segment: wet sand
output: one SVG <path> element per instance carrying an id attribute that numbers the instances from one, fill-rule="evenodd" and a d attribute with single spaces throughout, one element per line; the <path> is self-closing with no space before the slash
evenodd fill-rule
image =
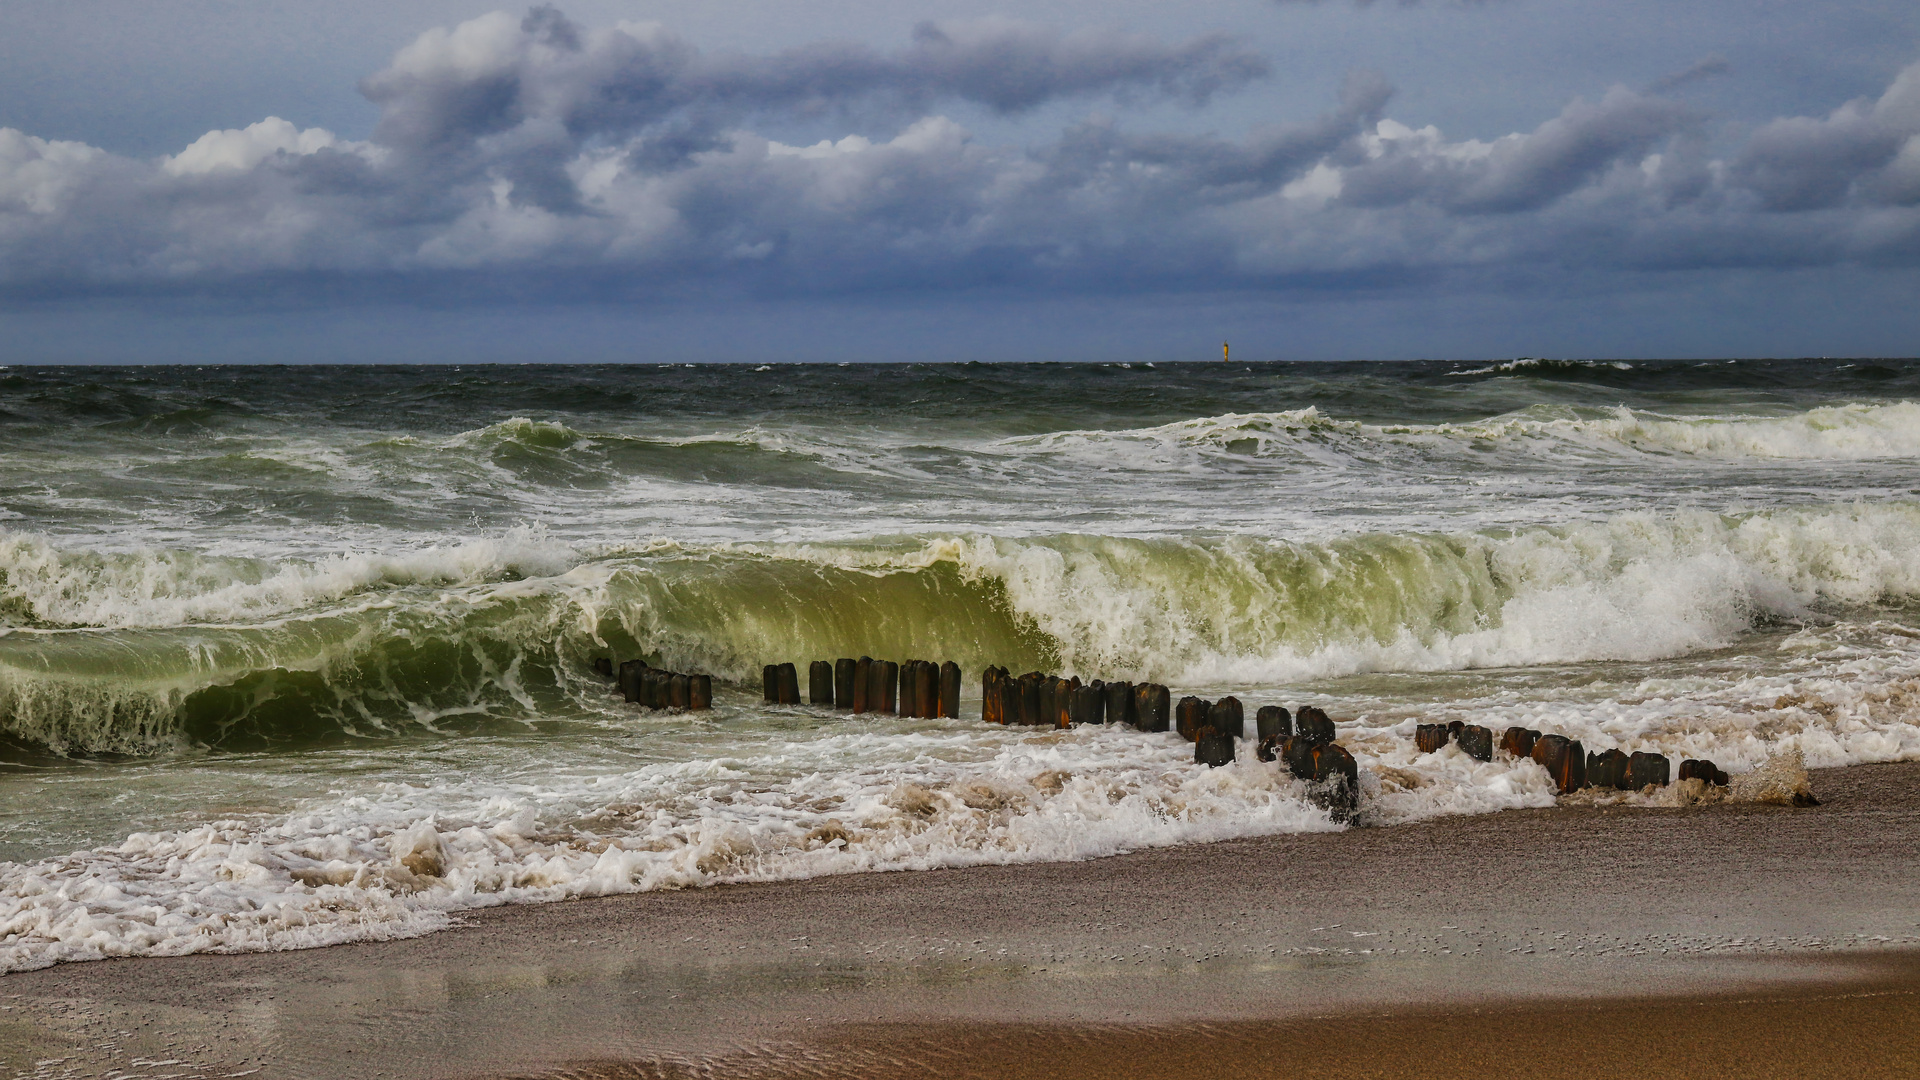
<path id="1" fill-rule="evenodd" d="M 722 1076 L 1450 1076 L 1559 1075 L 1902 1076 L 1915 1073 L 1920 936 L 1920 763 L 1815 772 L 1821 808 L 1569 809 L 1517 811 L 1404 826 L 1158 850 L 1090 862 L 854 876 L 482 911 L 463 927 L 422 938 L 290 953 L 148 959 L 70 965 L 0 978 L 0 1059 L 22 1076 L 215 1076 L 256 1069 L 255 1077 Z"/>

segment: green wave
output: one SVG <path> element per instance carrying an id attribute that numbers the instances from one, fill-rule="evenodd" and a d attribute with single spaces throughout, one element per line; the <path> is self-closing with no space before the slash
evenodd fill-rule
<path id="1" fill-rule="evenodd" d="M 1629 514 L 1603 521 L 1497 535 L 1370 534 L 1311 544 L 1238 538 L 1199 541 L 1070 535 L 1026 539 L 956 536 L 835 544 L 685 547 L 603 552 L 556 574 L 400 583 L 389 581 L 318 608 L 262 622 L 77 629 L 16 628 L 0 636 L 0 734 L 21 746 L 88 754 L 129 754 L 487 730 L 498 724 L 601 721 L 619 712 L 591 665 L 596 656 L 642 657 L 752 692 L 764 663 L 855 656 L 953 658 L 971 675 L 989 663 L 1184 684 L 1294 682 L 1365 671 L 1422 670 L 1664 657 L 1724 644 L 1760 619 L 1920 597 L 1920 503 L 1893 502 L 1720 516 L 1705 513 Z"/>

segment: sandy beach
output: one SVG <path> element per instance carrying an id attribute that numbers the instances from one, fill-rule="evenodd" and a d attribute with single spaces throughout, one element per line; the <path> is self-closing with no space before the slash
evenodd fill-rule
<path id="1" fill-rule="evenodd" d="M 498 1076 L 1214 1076 L 1585 1075 L 1896 1076 L 1915 1058 L 1920 997 L 1920 763 L 1815 771 L 1816 809 L 1730 804 L 1688 810 L 1560 808 L 1447 818 L 1406 826 L 1192 845 L 1083 862 L 849 876 L 486 910 L 455 929 L 416 939 L 273 954 L 205 955 L 64 965 L 0 979 L 0 1057 L 19 1076 L 493 1077 Z"/>

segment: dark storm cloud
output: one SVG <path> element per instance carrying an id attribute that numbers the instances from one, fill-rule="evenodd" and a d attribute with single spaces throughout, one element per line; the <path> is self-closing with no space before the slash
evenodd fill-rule
<path id="1" fill-rule="evenodd" d="M 1616 88 L 1596 104 L 1578 100 L 1530 133 L 1510 135 L 1487 144 L 1441 148 L 1436 139 L 1418 136 L 1381 140 L 1375 157 L 1348 170 L 1342 200 L 1361 206 L 1387 206 L 1427 200 L 1461 213 L 1507 213 L 1536 209 L 1594 181 L 1596 175 L 1623 162 L 1639 162 L 1647 152 L 1691 123 L 1689 111 L 1672 102 Z"/>
<path id="2" fill-rule="evenodd" d="M 1110 118 L 1076 122 L 1050 143 L 1022 148 L 984 144 L 940 110 L 956 101 L 1007 114 L 1062 100 L 1147 98 L 1193 103 L 1253 84 L 1268 63 L 1217 36 L 1176 43 L 1111 32 L 1063 32 L 1011 21 L 925 24 L 895 51 L 829 42 L 758 56 L 705 52 L 654 24 L 585 29 L 546 6 L 519 18 L 496 14 L 423 35 L 362 85 L 382 113 L 371 139 L 360 143 L 270 117 L 245 129 L 213 131 L 177 154 L 151 162 L 0 130 L 0 288 L 15 297 L 174 290 L 239 293 L 307 279 L 350 294 L 456 296 L 479 274 L 524 296 L 875 293 L 1019 283 L 1034 295 L 1111 290 L 1253 289 L 1300 281 L 1413 281 L 1432 274 L 1556 264 L 1609 269 L 1920 262 L 1920 64 L 1906 69 L 1878 99 L 1851 102 L 1823 117 L 1785 117 L 1733 138 L 1663 93 L 1615 88 L 1568 104 L 1530 130 L 1481 141 L 1395 122 L 1383 77 L 1356 73 L 1317 120 L 1259 127 L 1243 138 L 1134 131 Z M 797 147 L 768 136 L 797 120 L 884 132 Z M 1705 60 L 1665 86 L 1712 73 Z"/>
<path id="3" fill-rule="evenodd" d="M 1108 32 L 1069 33 L 1009 20 L 919 24 L 908 47 L 888 53 L 850 42 L 817 43 L 764 56 L 703 52 L 661 26 L 628 24 L 615 29 L 584 32 L 551 7 L 541 7 L 517 24 L 496 15 L 425 35 L 361 87 L 383 110 L 375 141 L 390 146 L 421 147 L 461 142 L 527 125 L 580 136 L 629 134 L 685 110 L 734 113 L 820 111 L 874 102 L 917 108 L 948 97 L 971 101 L 1003 113 L 1021 112 L 1060 98 L 1101 94 L 1156 94 L 1198 104 L 1270 74 L 1269 62 L 1218 34 L 1171 45 L 1143 36 Z"/>
<path id="4" fill-rule="evenodd" d="M 1733 174 L 1741 185 L 1757 194 L 1767 209 L 1789 211 L 1827 208 L 1849 202 L 1911 205 L 1920 200 L 1920 90 L 1920 64 L 1906 69 L 1880 99 L 1850 101 L 1824 118 L 1798 117 L 1777 119 L 1755 131 L 1744 150 L 1733 162 Z"/>

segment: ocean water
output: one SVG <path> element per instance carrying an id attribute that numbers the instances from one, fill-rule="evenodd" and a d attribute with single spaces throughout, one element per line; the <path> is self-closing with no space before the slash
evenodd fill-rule
<path id="1" fill-rule="evenodd" d="M 1555 802 L 1538 765 L 1414 751 L 1414 723 L 1454 720 L 1559 731 L 1587 744 L 1711 758 L 1736 775 L 1792 751 L 1814 766 L 1920 758 L 1920 362 L 1516 363 L 5 369 L 0 385 L 0 971 L 106 956 L 288 948 L 429 932 L 475 907 L 735 881 L 1105 855 L 1144 847 L 1337 826 L 1280 767 L 1253 759 L 1205 770 L 1176 736 L 1100 726 L 1057 731 L 980 724 L 979 675 L 985 665 L 1167 683 L 1181 693 L 1328 709 L 1363 770 L 1361 828 Z M 760 665 L 863 655 L 957 661 L 965 671 L 962 719 L 920 721 L 760 703 Z M 715 709 L 687 715 L 627 706 L 591 664 L 634 657 L 715 676 Z"/>

